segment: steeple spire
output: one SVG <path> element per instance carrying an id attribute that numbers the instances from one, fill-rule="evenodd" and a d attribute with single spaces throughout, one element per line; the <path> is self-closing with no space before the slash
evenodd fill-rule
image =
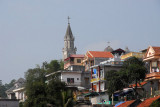
<path id="1" fill-rule="evenodd" d="M 69 21 L 70 17 L 68 15 L 68 24 L 65 36 L 64 37 L 64 42 L 63 55 L 63 60 L 67 58 L 72 54 L 76 54 L 77 49 L 78 48 L 74 47 L 74 37 L 72 33 L 72 31 L 70 25 L 70 19 Z"/>
<path id="2" fill-rule="evenodd" d="M 69 22 L 70 18 L 68 15 L 68 26 L 66 32 L 64 40 L 65 39 L 74 40 L 74 39 L 70 25 L 70 20 Z"/>

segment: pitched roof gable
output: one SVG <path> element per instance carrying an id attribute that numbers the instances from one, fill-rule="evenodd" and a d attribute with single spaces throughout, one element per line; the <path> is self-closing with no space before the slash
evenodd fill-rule
<path id="1" fill-rule="evenodd" d="M 160 55 L 160 47 L 150 46 L 149 46 L 145 55 L 144 59 L 147 58 L 157 55 Z"/>

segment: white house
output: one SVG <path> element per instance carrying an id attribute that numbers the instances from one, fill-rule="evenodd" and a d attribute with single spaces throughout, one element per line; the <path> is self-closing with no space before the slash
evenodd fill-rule
<path id="1" fill-rule="evenodd" d="M 15 83 L 13 87 L 12 87 L 8 90 L 6 92 L 9 99 L 16 99 L 20 101 L 20 102 L 24 102 L 26 98 L 25 93 L 25 87 L 24 89 L 25 80 L 23 78 L 19 78 L 21 79 L 18 79 Z"/>

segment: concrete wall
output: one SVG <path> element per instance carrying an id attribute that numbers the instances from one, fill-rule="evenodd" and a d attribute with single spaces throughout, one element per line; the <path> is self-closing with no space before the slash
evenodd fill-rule
<path id="1" fill-rule="evenodd" d="M 95 104 L 101 103 L 102 101 L 102 99 L 106 101 L 109 101 L 109 96 L 106 94 L 102 95 L 101 95 L 90 98 L 91 100 L 92 105 Z"/>
<path id="2" fill-rule="evenodd" d="M 4 99 L 0 99 L 0 107 L 19 107 L 19 101 L 17 100 Z"/>

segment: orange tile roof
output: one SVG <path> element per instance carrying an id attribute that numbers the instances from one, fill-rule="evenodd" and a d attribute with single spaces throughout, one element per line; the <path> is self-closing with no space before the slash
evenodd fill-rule
<path id="1" fill-rule="evenodd" d="M 135 100 L 130 100 L 132 101 L 127 101 L 123 103 L 116 107 L 126 107 L 133 103 Z"/>
<path id="2" fill-rule="evenodd" d="M 140 87 L 140 85 L 141 84 L 142 87 L 144 85 L 148 82 L 142 82 L 139 84 L 138 82 L 137 85 L 137 87 Z M 135 87 L 136 85 L 136 84 L 133 84 L 129 85 L 129 87 Z"/>
<path id="3" fill-rule="evenodd" d="M 155 53 L 156 54 L 160 54 L 160 47 L 151 47 L 154 49 Z"/>
<path id="4" fill-rule="evenodd" d="M 160 96 L 158 96 L 151 98 L 147 99 L 138 105 L 137 107 L 149 107 L 152 103 L 154 101 L 160 98 Z"/>
<path id="5" fill-rule="evenodd" d="M 106 58 L 113 58 L 114 57 L 111 52 L 97 51 L 88 51 L 88 55 L 89 53 L 88 57 L 95 58 L 95 57 Z"/>

